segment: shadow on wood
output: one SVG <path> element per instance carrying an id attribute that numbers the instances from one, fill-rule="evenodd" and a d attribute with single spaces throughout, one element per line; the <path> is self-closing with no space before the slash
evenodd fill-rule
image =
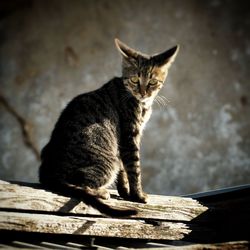
<path id="1" fill-rule="evenodd" d="M 210 243 L 230 241 L 249 240 L 249 235 L 245 228 L 249 228 L 250 224 L 250 187 L 249 185 L 235 189 L 193 195 L 186 197 L 181 197 L 150 195 L 148 204 L 143 204 L 126 201 L 117 198 L 117 191 L 112 191 L 112 198 L 106 203 L 119 208 L 135 208 L 139 211 L 138 215 L 128 218 L 119 219 L 103 217 L 99 212 L 77 200 L 43 190 L 39 184 L 15 183 L 0 181 L 0 229 L 2 233 L 6 232 L 10 234 L 14 232 L 48 234 L 59 235 L 75 235 L 87 237 L 109 237 L 121 239 L 152 240 L 164 242 L 175 242 Z"/>
<path id="2" fill-rule="evenodd" d="M 250 238 L 249 230 L 250 226 L 250 185 L 246 185 L 238 187 L 221 190 L 208 192 L 203 194 L 199 194 L 187 196 L 197 200 L 201 204 L 206 207 L 208 207 L 208 210 L 191 220 L 192 226 L 196 224 L 202 227 L 206 227 L 209 231 L 201 231 L 197 233 L 196 230 L 191 227 L 192 231 L 186 236 L 185 236 L 183 240 L 189 241 L 191 240 L 197 242 L 220 242 L 232 240 L 249 240 Z"/>

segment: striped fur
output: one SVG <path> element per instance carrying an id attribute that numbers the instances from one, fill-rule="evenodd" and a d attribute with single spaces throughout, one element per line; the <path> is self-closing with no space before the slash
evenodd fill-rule
<path id="1" fill-rule="evenodd" d="M 177 52 L 177 47 L 162 54 L 150 57 L 132 49 L 116 39 L 116 44 L 123 57 L 123 77 L 113 79 L 97 90 L 77 96 L 66 107 L 61 114 L 52 133 L 50 140 L 41 153 L 42 163 L 40 167 L 40 182 L 50 190 L 81 199 L 85 202 L 109 216 L 127 216 L 136 214 L 136 210 L 121 210 L 107 206 L 103 200 L 109 198 L 107 187 L 116 181 L 119 194 L 123 198 L 138 202 L 146 202 L 148 196 L 142 191 L 141 182 L 140 155 L 140 143 L 142 131 L 152 112 L 151 106 L 166 77 L 168 68 L 172 62 Z"/>

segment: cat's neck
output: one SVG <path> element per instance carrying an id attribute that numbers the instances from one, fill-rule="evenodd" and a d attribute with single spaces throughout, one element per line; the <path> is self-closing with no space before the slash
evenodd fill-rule
<path id="1" fill-rule="evenodd" d="M 148 109 L 150 109 L 152 106 L 154 99 L 152 98 L 148 98 L 148 99 L 142 102 L 140 102 L 143 108 Z"/>

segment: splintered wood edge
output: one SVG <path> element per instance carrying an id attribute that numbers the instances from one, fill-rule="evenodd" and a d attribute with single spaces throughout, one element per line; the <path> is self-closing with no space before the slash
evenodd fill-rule
<path id="1" fill-rule="evenodd" d="M 86 205 L 82 202 L 47 191 L 43 189 L 39 188 L 39 184 L 34 184 L 33 188 L 31 184 L 19 183 L 21 184 L 12 184 L 8 182 L 0 181 L 0 208 L 40 211 L 52 212 L 69 213 L 78 214 L 101 215 L 100 213 L 91 207 Z M 147 204 L 138 203 L 112 198 L 104 202 L 119 209 L 138 209 L 138 214 L 132 218 L 160 219 L 161 220 L 186 221 L 190 221 L 206 211 L 208 208 L 202 205 L 197 201 L 190 198 L 186 198 L 170 196 L 149 195 L 149 200 Z M 118 197 L 117 191 L 110 190 L 111 194 Z"/>
<path id="2" fill-rule="evenodd" d="M 121 219 L 99 218 L 68 216 L 63 216 L 39 214 L 20 213 L 12 212 L 0 212 L 0 230 L 12 230 L 26 232 L 44 233 L 63 234 L 94 236 L 111 237 L 136 238 L 137 239 L 151 239 L 178 240 L 182 239 L 192 231 L 185 223 L 162 222 L 160 226 L 155 226 L 142 220 L 127 219 L 125 220 Z"/>

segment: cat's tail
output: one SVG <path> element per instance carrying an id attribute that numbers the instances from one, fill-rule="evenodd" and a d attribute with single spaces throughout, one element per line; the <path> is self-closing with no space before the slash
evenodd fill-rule
<path id="1" fill-rule="evenodd" d="M 94 208 L 101 212 L 101 213 L 106 215 L 110 217 L 126 217 L 134 215 L 135 215 L 139 212 L 135 209 L 120 209 L 114 208 L 109 205 L 105 203 L 99 198 L 95 195 L 91 194 L 83 189 L 74 185 L 64 183 L 57 185 L 53 184 L 53 188 L 52 185 L 46 185 L 48 189 L 62 195 L 69 196 L 69 197 L 81 200 L 87 205 L 89 205 Z"/>

